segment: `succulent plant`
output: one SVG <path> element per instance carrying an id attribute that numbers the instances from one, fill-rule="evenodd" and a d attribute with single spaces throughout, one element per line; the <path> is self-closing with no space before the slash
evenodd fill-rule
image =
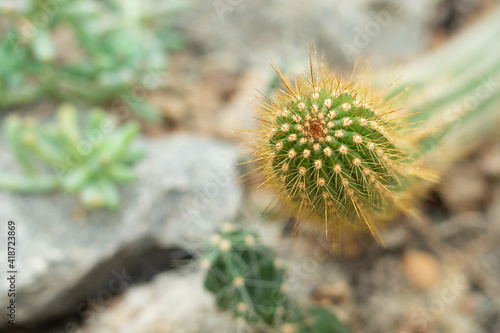
<path id="1" fill-rule="evenodd" d="M 312 221 L 316 226 L 324 227 L 327 233 L 349 230 L 368 230 L 378 238 L 377 225 L 399 212 L 412 213 L 410 202 L 412 183 L 419 178 L 428 178 L 428 173 L 420 169 L 414 158 L 416 150 L 408 140 L 404 124 L 398 117 L 397 110 L 379 95 L 371 91 L 360 82 L 346 80 L 336 77 L 327 67 L 314 66 L 312 59 L 310 78 L 300 77 L 292 83 L 287 82 L 275 66 L 286 90 L 279 89 L 271 98 L 261 99 L 259 127 L 256 131 L 257 160 L 260 164 L 259 170 L 263 176 L 263 184 L 273 189 L 287 213 L 298 218 L 299 221 Z"/>
<path id="2" fill-rule="evenodd" d="M 49 3 L 39 0 L 29 0 L 10 5 L 0 5 L 0 15 L 2 22 L 0 29 L 0 107 L 9 107 L 49 97 L 59 100 L 86 103 L 93 106 L 112 103 L 118 108 L 118 100 L 144 119 L 153 120 L 159 118 L 155 110 L 143 100 L 146 92 L 161 85 L 167 65 L 167 50 L 181 46 L 180 39 L 168 24 L 170 16 L 186 7 L 186 2 L 175 0 L 160 3 L 147 1 L 85 0 L 62 1 Z"/>
<path id="3" fill-rule="evenodd" d="M 256 234 L 239 229 L 233 230 L 232 226 L 226 226 L 223 232 L 212 237 L 212 245 L 203 262 L 209 267 L 204 284 L 207 289 L 216 295 L 218 306 L 223 309 L 235 311 L 235 316 L 241 316 L 251 323 L 256 323 L 263 321 L 268 324 L 272 324 L 277 309 L 284 301 L 284 289 L 285 271 L 276 261 L 273 255 L 269 250 L 258 243 Z"/>
<path id="4" fill-rule="evenodd" d="M 33 119 L 23 119 L 15 115 L 8 116 L 4 124 L 6 140 L 23 170 L 24 175 L 0 175 L 0 188 L 23 192 L 40 192 L 60 190 L 69 193 L 77 193 L 86 208 L 117 208 L 120 199 L 116 183 L 127 183 L 137 179 L 130 166 L 144 155 L 142 151 L 131 147 L 131 141 L 138 135 L 139 127 L 135 124 L 131 123 L 118 127 L 105 114 L 102 110 L 95 109 L 89 114 L 85 127 L 79 128 L 77 112 L 73 106 L 65 104 L 58 109 L 56 123 L 38 125 Z"/>
<path id="5" fill-rule="evenodd" d="M 286 270 L 280 260 L 276 258 L 272 251 L 261 243 L 256 233 L 247 230 L 227 223 L 222 229 L 221 233 L 212 237 L 210 247 L 202 260 L 202 264 L 207 270 L 204 284 L 205 288 L 215 295 L 217 304 L 223 310 L 232 311 L 236 317 L 244 318 L 249 324 L 258 325 L 282 332 L 299 333 L 313 332 L 322 333 L 339 333 L 348 332 L 347 328 L 339 322 L 335 315 L 325 308 L 317 307 L 302 308 L 288 296 L 286 284 Z"/>
<path id="6" fill-rule="evenodd" d="M 367 71 L 357 80 L 337 78 L 324 64 L 320 68 L 311 61 L 311 72 L 309 78 L 302 76 L 289 83 L 275 67 L 284 87 L 269 97 L 261 98 L 259 128 L 253 132 L 257 142 L 252 144 L 263 180 L 262 184 L 270 188 L 277 196 L 284 212 L 300 222 L 312 222 L 313 226 L 321 227 L 334 238 L 334 233 L 356 234 L 360 231 L 369 231 L 380 240 L 376 227 L 390 220 L 399 212 L 414 215 L 418 213 L 413 206 L 434 181 L 438 180 L 448 166 L 480 143 L 484 136 L 495 132 L 500 118 L 498 114 L 500 66 L 500 58 L 496 57 L 499 45 L 494 41 L 500 30 L 500 10 L 496 9 L 481 22 L 440 49 L 407 65 Z M 389 83 L 397 76 L 403 76 L 400 81 Z"/>
<path id="7" fill-rule="evenodd" d="M 371 86 L 383 88 L 396 77 L 402 77 L 384 91 L 385 99 L 397 98 L 398 102 L 405 105 L 406 122 L 428 129 L 415 139 L 420 149 L 423 166 L 434 170 L 440 173 L 459 158 L 476 147 L 485 139 L 496 133 L 500 119 L 498 108 L 500 101 L 500 57 L 497 56 L 500 51 L 500 44 L 496 42 L 500 31 L 500 8 L 496 8 L 475 23 L 452 38 L 448 43 L 409 63 L 402 65 L 391 66 L 367 72 L 365 78 Z"/>

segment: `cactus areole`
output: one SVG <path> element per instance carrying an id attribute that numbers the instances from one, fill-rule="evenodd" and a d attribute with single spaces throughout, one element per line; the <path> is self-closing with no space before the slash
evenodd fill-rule
<path id="1" fill-rule="evenodd" d="M 259 129 L 254 132 L 257 138 L 256 158 L 261 164 L 259 168 L 264 179 L 263 184 L 270 187 L 280 198 L 280 202 L 288 214 L 296 217 L 299 222 L 311 222 L 327 231 L 366 230 L 377 236 L 376 227 L 398 212 L 410 212 L 407 191 L 413 179 L 420 176 L 420 171 L 412 157 L 411 146 L 404 136 L 405 124 L 400 121 L 401 115 L 380 96 L 370 91 L 358 81 L 350 82 L 336 76 L 326 68 L 314 66 L 312 59 L 310 77 L 300 77 L 289 83 L 275 67 L 285 87 L 268 98 L 261 99 L 259 110 Z"/>

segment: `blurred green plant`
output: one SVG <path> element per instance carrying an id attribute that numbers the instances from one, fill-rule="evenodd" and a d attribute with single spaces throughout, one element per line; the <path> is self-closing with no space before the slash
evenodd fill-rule
<path id="1" fill-rule="evenodd" d="M 421 149 L 424 166 L 431 169 L 442 170 L 496 132 L 499 123 L 500 95 L 500 44 L 497 39 L 500 34 L 500 8 L 496 8 L 475 24 L 453 38 L 448 43 L 408 64 L 388 67 L 369 75 L 368 79 L 373 86 L 382 88 L 395 77 L 402 77 L 385 90 L 387 99 L 397 99 L 405 108 L 402 115 L 414 127 L 420 126 L 429 129 L 417 138 Z"/>
<path id="2" fill-rule="evenodd" d="M 310 307 L 304 308 L 289 297 L 286 284 L 286 270 L 270 249 L 261 244 L 256 233 L 226 223 L 222 229 L 221 233 L 212 236 L 211 245 L 202 261 L 202 265 L 207 269 L 204 285 L 216 298 L 217 305 L 224 310 L 233 312 L 236 317 L 243 318 L 247 323 L 282 332 L 306 333 L 310 332 L 323 333 L 343 333 L 349 331 L 337 318 L 333 313 L 323 307 Z"/>
<path id="3" fill-rule="evenodd" d="M 38 124 L 34 119 L 23 119 L 16 115 L 9 116 L 4 123 L 4 132 L 8 143 L 24 172 L 22 175 L 0 175 L 0 188 L 20 192 L 43 192 L 60 190 L 69 193 L 77 193 L 86 208 L 106 208 L 113 209 L 119 206 L 120 198 L 117 184 L 133 182 L 136 178 L 131 166 L 145 155 L 143 151 L 132 147 L 131 142 L 140 132 L 137 124 L 129 123 L 119 127 L 98 108 L 91 111 L 84 127 L 79 126 L 77 112 L 73 106 L 66 104 L 57 109 L 56 121 L 46 124 Z"/>
<path id="4" fill-rule="evenodd" d="M 172 29 L 169 18 L 185 8 L 188 2 L 180 0 L 154 2 L 150 1 L 86 0 L 51 1 L 25 0 L 11 7 L 0 6 L 0 74 L 0 107 L 9 107 L 31 102 L 44 97 L 49 97 L 59 100 L 85 103 L 90 106 L 108 104 L 120 99 L 136 114 L 147 120 L 157 120 L 158 114 L 144 99 L 144 93 L 161 85 L 168 62 L 167 50 L 181 47 L 181 39 Z"/>

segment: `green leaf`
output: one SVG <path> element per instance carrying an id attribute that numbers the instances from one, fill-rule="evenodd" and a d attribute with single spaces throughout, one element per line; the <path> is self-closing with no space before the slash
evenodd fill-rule
<path id="1" fill-rule="evenodd" d="M 103 132 L 103 122 L 107 120 L 105 112 L 101 109 L 99 108 L 95 108 L 91 110 L 88 122 L 88 129 L 91 131 L 96 131 Z"/>
<path id="2" fill-rule="evenodd" d="M 31 174 L 35 174 L 36 170 L 30 157 L 26 150 L 24 145 L 21 139 L 24 127 L 22 122 L 20 118 L 16 116 L 11 116 L 6 119 L 4 124 L 4 128 L 6 140 L 11 147 L 18 161 L 27 173 Z"/>
<path id="3" fill-rule="evenodd" d="M 137 177 L 131 168 L 122 165 L 116 164 L 114 164 L 109 167 L 107 171 L 110 177 L 117 181 L 118 182 L 128 182 L 126 183 L 133 181 L 137 179 Z"/>
<path id="4" fill-rule="evenodd" d="M 74 192 L 84 187 L 88 182 L 91 176 L 91 174 L 88 169 L 84 168 L 79 168 L 68 172 L 62 179 L 63 188 L 69 192 Z"/>
<path id="5" fill-rule="evenodd" d="M 73 105 L 65 103 L 60 106 L 57 113 L 58 127 L 67 143 L 71 145 L 76 146 L 81 140 L 80 132 L 78 125 L 78 116 L 76 110 Z"/>
<path id="6" fill-rule="evenodd" d="M 55 162 L 60 162 L 65 160 L 65 158 L 70 152 L 63 146 L 61 144 L 62 139 L 59 138 L 58 142 L 54 140 L 53 133 L 48 132 L 46 128 L 39 126 L 33 123 L 34 124 L 29 124 L 30 131 L 27 133 L 33 141 L 33 143 L 26 147 L 37 156 L 50 165 L 51 165 Z"/>
<path id="7" fill-rule="evenodd" d="M 117 159 L 121 157 L 125 152 L 128 148 L 132 140 L 135 139 L 139 132 L 139 128 L 137 124 L 133 123 L 128 123 L 122 127 L 117 129 L 106 141 L 103 145 L 102 149 L 110 154 L 112 159 Z"/>
<path id="8" fill-rule="evenodd" d="M 91 209 L 100 208 L 104 207 L 105 201 L 104 196 L 99 187 L 97 183 L 92 183 L 83 189 L 80 193 L 81 200 L 84 206 Z"/>
<path id="9" fill-rule="evenodd" d="M 50 31 L 43 29 L 38 29 L 35 35 L 32 46 L 34 55 L 36 59 L 42 62 L 52 62 L 55 57 L 55 49 Z"/>
<path id="10" fill-rule="evenodd" d="M 147 121 L 151 122 L 155 122 L 159 121 L 160 117 L 157 110 L 151 106 L 151 105 L 144 101 L 134 101 L 133 103 L 129 103 L 129 105 L 133 111 L 135 113 L 142 118 Z"/>
<path id="11" fill-rule="evenodd" d="M 14 176 L 15 175 L 0 175 L 0 188 L 11 191 L 24 192 L 22 193 L 44 192 L 51 191 L 55 190 L 59 188 L 59 180 L 55 177 L 46 177 L 48 176 L 40 177 Z"/>
<path id="12" fill-rule="evenodd" d="M 99 183 L 98 184 L 100 190 L 104 201 L 104 206 L 108 208 L 115 209 L 119 206 L 120 200 L 120 195 L 118 190 L 116 186 L 110 180 L 100 179 Z"/>
<path id="13" fill-rule="evenodd" d="M 121 156 L 121 160 L 122 162 L 127 164 L 131 164 L 143 158 L 146 154 L 143 150 L 139 149 L 129 149 Z"/>

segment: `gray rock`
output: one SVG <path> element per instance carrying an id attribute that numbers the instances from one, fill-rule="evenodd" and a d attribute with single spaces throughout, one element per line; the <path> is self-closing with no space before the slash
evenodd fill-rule
<path id="1" fill-rule="evenodd" d="M 239 322 L 229 313 L 216 310 L 214 297 L 202 287 L 204 275 L 202 271 L 192 271 L 183 269 L 157 275 L 151 283 L 131 288 L 127 292 L 120 296 L 101 311 L 94 311 L 82 327 L 79 333 L 178 333 L 219 332 L 223 333 L 244 332 L 252 332 L 244 322 Z"/>
<path id="2" fill-rule="evenodd" d="M 239 333 L 262 332 L 245 323 L 242 319 L 236 319 L 231 313 L 217 309 L 214 295 L 203 289 L 203 281 L 206 272 L 185 267 L 157 275 L 152 282 L 130 289 L 99 309 L 87 312 L 84 316 L 86 320 L 80 329 L 79 333 L 192 333 L 204 332 Z M 329 260 L 323 249 L 301 241 L 291 244 L 289 238 L 281 235 L 280 224 L 271 225 L 265 224 L 253 215 L 243 221 L 246 226 L 251 225 L 260 235 L 261 242 L 272 249 L 288 271 L 286 287 L 292 298 L 309 305 L 311 292 L 320 284 L 331 284 L 345 278 L 342 271 L 337 264 Z M 347 316 L 340 316 L 340 312 L 335 312 L 345 321 Z M 192 267 L 198 267 L 198 263 L 193 263 Z"/>
<path id="3" fill-rule="evenodd" d="M 216 0 L 212 1 L 196 1 L 193 9 L 178 17 L 176 21 L 186 37 L 202 53 L 209 58 L 221 60 L 229 70 L 234 70 L 263 68 L 269 69 L 270 57 L 280 66 L 295 65 L 302 67 L 307 60 L 307 43 L 316 43 L 319 51 L 325 51 L 326 59 L 338 70 L 345 69 L 350 70 L 358 57 L 363 60 L 369 56 L 371 64 L 387 64 L 416 55 L 427 47 L 431 28 L 430 23 L 437 0 L 429 0 L 414 2 L 395 0 L 359 0 L 353 1 L 333 0 L 316 0 L 305 3 L 298 0 L 258 0 L 254 1 L 238 0 Z"/>
<path id="4" fill-rule="evenodd" d="M 142 140 L 148 156 L 135 167 L 140 180 L 122 190 L 122 208 L 115 212 L 96 211 L 83 214 L 75 198 L 62 194 L 38 195 L 22 195 L 0 191 L 0 215 L 4 221 L 11 219 L 17 223 L 17 266 L 18 270 L 17 293 L 17 324 L 36 325 L 39 321 L 70 314 L 81 314 L 94 301 L 109 298 L 137 279 L 129 271 L 138 268 L 133 266 L 162 249 L 177 249 L 181 247 L 195 251 L 204 243 L 205 237 L 213 232 L 221 222 L 233 219 L 238 209 L 242 193 L 240 187 L 233 181 L 236 177 L 237 152 L 227 144 L 209 139 L 190 135 L 178 135 L 156 140 Z M 0 152 L 0 169 L 4 172 L 12 169 L 12 161 L 3 148 Z M 0 285 L 0 307 L 5 308 L 7 301 L 6 282 Z M 2 259 L 6 249 L 2 245 Z M 7 322 L 1 321 L 0 328 Z"/>

